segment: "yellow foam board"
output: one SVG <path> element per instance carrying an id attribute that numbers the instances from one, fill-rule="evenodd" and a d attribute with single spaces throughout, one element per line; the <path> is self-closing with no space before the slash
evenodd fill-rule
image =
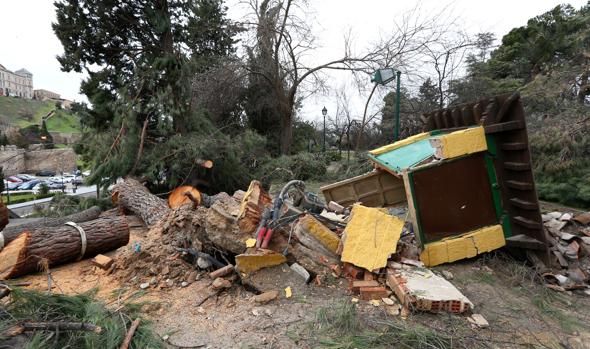
<path id="1" fill-rule="evenodd" d="M 322 245 L 335 254 L 337 254 L 338 246 L 340 242 L 340 238 L 333 232 L 321 223 L 311 215 L 307 215 L 299 219 L 299 221 L 302 227 Z"/>
<path id="2" fill-rule="evenodd" d="M 432 138 L 430 142 L 434 149 L 435 147 L 435 157 L 443 159 L 448 159 L 487 150 L 487 144 L 484 129 L 482 126 L 478 126 L 458 131 Z"/>
<path id="3" fill-rule="evenodd" d="M 287 261 L 285 256 L 275 251 L 263 249 L 258 249 L 242 254 L 235 256 L 236 268 L 240 273 L 249 274 L 260 269 L 274 266 L 282 264 Z"/>
<path id="4" fill-rule="evenodd" d="M 421 261 L 428 267 L 434 266 L 445 263 L 473 257 L 478 254 L 491 251 L 499 248 L 505 246 L 505 240 L 503 230 L 501 225 L 494 225 L 485 227 L 454 237 L 431 243 L 426 244 L 420 256 Z"/>
<path id="5" fill-rule="evenodd" d="M 379 155 L 393 150 L 412 143 L 428 138 L 431 135 L 428 131 L 423 133 L 417 134 L 395 142 L 370 151 L 369 153 L 373 155 Z"/>
<path id="6" fill-rule="evenodd" d="M 396 251 L 397 243 L 399 239 L 404 225 L 404 221 L 396 217 L 390 215 L 377 208 L 371 208 L 356 204 L 351 211 L 351 218 L 344 231 L 345 239 L 343 243 L 343 248 L 341 261 L 350 263 L 356 266 L 372 271 L 386 266 L 389 255 Z"/>

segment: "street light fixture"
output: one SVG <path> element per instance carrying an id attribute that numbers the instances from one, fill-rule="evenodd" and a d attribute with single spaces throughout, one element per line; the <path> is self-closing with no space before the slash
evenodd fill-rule
<path id="1" fill-rule="evenodd" d="M 327 108 L 324 106 L 322 110 L 323 120 L 323 144 L 322 151 L 325 152 L 326 148 L 326 122 Z"/>
<path id="2" fill-rule="evenodd" d="M 400 117 L 400 80 L 401 72 L 396 70 L 392 68 L 384 68 L 376 71 L 371 81 L 377 84 L 384 85 L 391 81 L 395 79 L 397 80 L 396 97 L 396 105 L 395 124 L 394 141 L 397 141 L 399 139 Z"/>

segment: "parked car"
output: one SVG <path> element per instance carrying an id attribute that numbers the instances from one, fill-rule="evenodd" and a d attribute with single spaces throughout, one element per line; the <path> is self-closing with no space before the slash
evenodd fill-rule
<path id="1" fill-rule="evenodd" d="M 24 183 L 17 187 L 19 188 L 16 189 L 21 190 L 32 190 L 35 186 L 44 181 L 38 180 L 33 180 Z"/>
<path id="2" fill-rule="evenodd" d="M 49 189 L 56 189 L 60 190 L 65 188 L 65 185 L 61 183 L 59 183 L 49 182 L 48 185 Z"/>
<path id="3" fill-rule="evenodd" d="M 74 180 L 76 176 L 71 174 L 66 174 L 65 172 L 62 176 L 63 178 L 63 182 L 66 183 L 70 183 Z"/>
<path id="4" fill-rule="evenodd" d="M 23 183 L 23 180 L 15 176 L 10 176 L 6 178 L 7 181 L 15 183 Z"/>
<path id="5" fill-rule="evenodd" d="M 55 171 L 47 170 L 41 170 L 36 173 L 37 176 L 48 177 L 55 176 L 56 174 L 56 172 Z"/>
<path id="6" fill-rule="evenodd" d="M 22 182 L 17 183 L 15 182 L 10 182 L 6 180 L 4 180 L 4 184 L 5 190 L 15 190 L 19 187 L 18 186 L 22 184 Z"/>
<path id="7" fill-rule="evenodd" d="M 16 177 L 21 179 L 25 182 L 27 181 L 34 180 L 37 178 L 33 176 L 28 174 L 17 174 Z"/>

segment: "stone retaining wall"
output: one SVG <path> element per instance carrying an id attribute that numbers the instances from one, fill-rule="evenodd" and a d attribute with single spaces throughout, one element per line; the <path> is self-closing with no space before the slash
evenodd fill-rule
<path id="1" fill-rule="evenodd" d="M 51 170 L 57 172 L 72 172 L 76 166 L 76 156 L 74 152 L 71 148 L 53 149 L 48 149 L 29 151 L 9 146 L 5 147 L 0 147 L 0 164 L 3 168 L 5 177 L 20 173 L 35 173 L 41 170 Z"/>

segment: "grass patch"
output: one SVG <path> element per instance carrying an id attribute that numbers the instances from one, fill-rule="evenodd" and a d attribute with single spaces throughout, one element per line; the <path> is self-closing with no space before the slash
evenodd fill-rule
<path id="1" fill-rule="evenodd" d="M 6 330 L 24 321 L 44 322 L 57 321 L 86 322 L 102 327 L 101 334 L 83 331 L 64 331 L 57 333 L 53 331 L 35 331 L 27 340 L 26 348 L 118 348 L 123 340 L 131 322 L 138 316 L 139 305 L 132 304 L 117 312 L 110 312 L 102 302 L 95 300 L 93 292 L 72 296 L 56 294 L 49 294 L 36 291 L 26 290 L 15 288 L 11 295 L 11 301 L 0 311 L 0 343 L 11 339 L 2 337 Z M 152 331 L 148 321 L 143 319 L 135 333 L 130 348 L 164 348 L 163 343 Z"/>
<path id="2" fill-rule="evenodd" d="M 30 201 L 45 198 L 52 197 L 56 194 L 54 193 L 49 193 L 44 195 L 31 193 L 11 193 L 10 196 L 10 202 L 9 204 L 15 204 Z M 2 199 L 5 204 L 8 204 L 8 198 L 7 195 L 2 195 Z"/>
<path id="3" fill-rule="evenodd" d="M 8 124 L 21 128 L 33 125 L 41 125 L 42 119 L 51 111 L 55 109 L 55 101 L 46 101 L 0 96 L 0 120 Z M 78 117 L 63 109 L 57 109 L 52 117 L 47 120 L 47 126 L 49 131 L 72 133 L 80 132 L 80 125 Z"/>
<path id="4" fill-rule="evenodd" d="M 46 124 L 49 131 L 69 133 L 76 133 L 80 132 L 80 125 L 79 121 L 77 117 L 63 110 L 56 110 L 55 114 L 47 120 Z"/>
<path id="5" fill-rule="evenodd" d="M 532 297 L 532 302 L 539 311 L 544 315 L 552 319 L 559 324 L 560 327 L 566 332 L 571 333 L 576 330 L 585 328 L 585 325 L 579 320 L 558 307 L 559 302 L 563 305 L 570 306 L 571 304 L 564 296 L 552 290 L 543 287 L 536 295 Z"/>
<path id="6" fill-rule="evenodd" d="M 314 343 L 313 347 L 336 349 L 391 348 L 454 348 L 460 346 L 450 336 L 436 332 L 421 325 L 390 321 L 362 320 L 358 317 L 356 305 L 348 301 L 343 303 L 320 308 L 317 313 L 315 322 L 310 326 L 308 338 Z M 300 338 L 291 333 L 290 338 Z"/>

